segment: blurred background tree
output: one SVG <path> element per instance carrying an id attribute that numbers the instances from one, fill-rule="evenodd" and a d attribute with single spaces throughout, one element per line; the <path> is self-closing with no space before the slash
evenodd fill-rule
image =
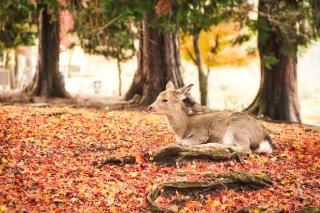
<path id="1" fill-rule="evenodd" d="M 253 102 L 245 111 L 256 115 L 269 117 L 273 119 L 294 122 L 301 122 L 300 109 L 297 90 L 297 61 L 298 47 L 308 45 L 313 40 L 319 37 L 320 9 L 320 2 L 316 0 L 306 0 L 302 1 L 288 0 L 283 0 L 274 2 L 267 0 L 259 0 L 258 9 L 258 20 L 248 22 L 250 26 L 258 31 L 258 43 L 261 65 L 261 80 L 259 92 Z"/>
<path id="2" fill-rule="evenodd" d="M 178 29 L 175 23 L 170 30 L 168 29 L 160 28 L 159 18 L 156 13 L 157 1 L 149 1 L 149 2 L 144 9 L 145 13 L 138 26 L 139 38 L 138 63 L 138 67 L 131 85 L 125 96 L 126 100 L 129 100 L 135 97 L 140 97 L 138 101 L 140 105 L 149 105 L 156 99 L 159 93 L 165 89 L 165 86 L 168 81 L 172 81 L 176 87 L 180 87 L 184 85 L 180 70 L 180 57 L 179 50 Z"/>
<path id="3" fill-rule="evenodd" d="M 137 33 L 133 22 L 130 18 L 124 19 L 114 10 L 110 4 L 105 4 L 101 1 L 92 1 L 80 10 L 75 10 L 76 16 L 76 21 L 75 30 L 80 40 L 81 47 L 88 53 L 102 55 L 108 59 L 116 59 L 118 70 L 118 93 L 121 97 L 122 80 L 121 79 L 121 63 L 130 59 L 134 56 L 136 51 L 134 44 L 137 38 Z"/>
<path id="4" fill-rule="evenodd" d="M 10 69 L 10 88 L 14 90 L 17 86 L 18 62 L 18 57 L 19 47 L 33 45 L 35 40 L 37 31 L 35 19 L 35 15 L 36 9 L 35 5 L 30 4 L 26 1 L 16 0 L 2 0 L 0 6 L 0 50 L 4 63 L 4 69 Z M 9 62 L 11 59 L 13 62 L 13 66 L 9 67 Z"/>
<path id="5" fill-rule="evenodd" d="M 38 46 L 38 54 L 37 67 L 35 75 L 31 84 L 24 89 L 25 93 L 31 96 L 40 96 L 45 98 L 52 97 L 59 97 L 66 98 L 70 97 L 65 89 L 59 69 L 60 38 L 60 16 L 59 16 L 61 8 L 65 7 L 66 3 L 63 1 L 48 0 L 38 1 L 32 1 L 28 4 L 33 4 L 37 6 L 38 24 L 38 37 L 39 41 Z"/>
<path id="6" fill-rule="evenodd" d="M 85 4 L 87 5 L 77 10 L 80 19 L 76 20 L 76 30 L 81 41 L 81 45 L 90 53 L 95 53 L 114 58 L 120 62 L 131 58 L 134 52 L 134 39 L 138 38 L 139 42 L 139 46 L 137 54 L 138 60 L 138 67 L 131 85 L 125 96 L 125 100 L 130 100 L 135 97 L 135 102 L 143 105 L 147 105 L 153 102 L 158 95 L 165 87 L 166 83 L 170 80 L 178 87 L 183 85 L 182 78 L 180 72 L 180 63 L 177 32 L 168 32 L 162 31 L 157 27 L 155 9 L 157 1 L 134 1 L 130 0 L 116 1 L 111 1 L 97 0 Z"/>
<path id="7" fill-rule="evenodd" d="M 36 73 L 32 83 L 23 91 L 27 94 L 31 96 L 58 97 L 70 97 L 64 88 L 59 71 L 59 52 L 60 36 L 59 11 L 67 2 L 61 1 L 62 2 L 47 0 L 40 1 L 32 0 L 5 0 L 1 2 L 0 9 L 0 49 L 4 50 L 13 49 L 17 50 L 18 47 L 25 45 L 33 45 L 38 32 L 38 60 Z M 17 59 L 15 65 L 18 66 Z"/>
<path id="8" fill-rule="evenodd" d="M 170 28 L 170 25 L 176 24 L 179 26 L 179 30 L 185 35 L 190 35 L 193 39 L 193 49 L 194 51 L 193 60 L 197 68 L 201 101 L 201 105 L 207 105 L 207 90 L 208 84 L 207 79 L 208 75 L 203 68 L 201 55 L 201 49 L 199 46 L 199 37 L 201 32 L 209 30 L 211 26 L 216 25 L 223 21 L 226 21 L 232 17 L 239 17 L 239 11 L 243 11 L 235 8 L 245 6 L 242 1 L 211 0 L 209 1 L 204 0 L 182 1 L 159 0 L 157 6 L 157 11 L 165 28 Z"/>
<path id="9" fill-rule="evenodd" d="M 201 59 L 201 67 L 203 63 L 206 67 L 206 71 L 201 68 L 203 76 L 203 82 L 199 82 L 202 84 L 201 99 L 201 104 L 207 104 L 208 98 L 208 80 L 211 68 L 215 68 L 225 66 L 232 66 L 239 67 L 248 65 L 253 60 L 257 57 L 257 52 L 255 48 L 247 42 L 241 42 L 241 46 L 237 40 L 247 35 L 244 28 L 242 28 L 238 23 L 230 22 L 221 22 L 220 24 L 210 27 L 210 29 L 206 31 L 202 31 L 199 35 L 198 42 L 198 46 L 199 50 L 197 51 L 200 56 L 195 55 L 196 51 L 195 50 L 194 40 L 192 36 L 184 35 L 182 33 L 181 46 L 182 56 L 185 60 L 190 61 L 198 67 L 198 73 L 199 71 L 199 66 L 196 58 Z"/>

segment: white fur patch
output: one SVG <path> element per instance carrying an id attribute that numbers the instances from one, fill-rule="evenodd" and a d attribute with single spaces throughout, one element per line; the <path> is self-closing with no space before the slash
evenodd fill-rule
<path id="1" fill-rule="evenodd" d="M 225 145 L 229 145 L 230 146 L 235 145 L 234 140 L 234 138 L 232 134 L 229 130 L 227 130 L 222 139 L 222 143 Z"/>
<path id="2" fill-rule="evenodd" d="M 190 138 L 183 138 L 185 139 L 181 139 L 180 142 L 181 145 L 192 146 L 202 144 L 198 141 Z"/>
<path id="3" fill-rule="evenodd" d="M 260 153 L 272 153 L 273 149 L 272 151 L 272 146 L 270 144 L 267 140 L 264 140 L 260 142 L 258 149 L 255 150 L 255 152 Z"/>

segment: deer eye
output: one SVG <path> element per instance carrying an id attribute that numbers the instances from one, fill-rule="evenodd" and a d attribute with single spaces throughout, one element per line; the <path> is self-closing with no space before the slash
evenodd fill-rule
<path id="1" fill-rule="evenodd" d="M 162 99 L 162 102 L 168 102 L 168 99 Z"/>

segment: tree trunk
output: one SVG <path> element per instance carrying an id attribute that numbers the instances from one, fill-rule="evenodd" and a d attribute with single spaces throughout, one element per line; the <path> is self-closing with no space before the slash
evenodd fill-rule
<path id="1" fill-rule="evenodd" d="M 68 60 L 68 64 L 67 75 L 65 76 L 70 77 L 71 75 L 71 71 L 72 59 L 74 51 L 74 47 L 70 48 L 72 49 L 68 49 L 69 56 Z"/>
<path id="2" fill-rule="evenodd" d="M 17 51 L 15 49 L 14 54 L 14 67 L 11 71 L 11 86 L 10 84 L 11 89 L 16 89 L 18 86 L 18 79 L 19 63 L 19 56 Z"/>
<path id="3" fill-rule="evenodd" d="M 271 26 L 271 23 L 267 20 L 265 16 L 259 15 L 258 21 L 268 21 L 270 31 L 266 31 L 264 27 L 258 30 L 258 45 L 261 63 L 261 79 L 259 91 L 253 102 L 245 111 L 257 115 L 262 115 L 277 120 L 292 122 L 301 122 L 300 113 L 300 109 L 297 90 L 297 44 L 286 44 L 281 37 L 280 33 L 276 30 L 276 26 Z M 266 66 L 264 62 L 265 57 L 270 55 L 274 55 L 278 61 L 273 66 Z M 269 11 L 265 1 L 259 1 L 259 5 L 258 9 L 260 14 L 265 14 Z M 284 50 L 290 48 L 291 52 L 290 54 L 284 52 Z M 266 34 L 268 35 L 266 39 Z"/>
<path id="4" fill-rule="evenodd" d="M 135 74 L 133 82 L 125 97 L 126 100 L 130 100 L 137 94 L 141 96 L 140 103 L 142 105 L 149 105 L 156 99 L 159 93 L 165 89 L 165 86 L 168 81 L 172 81 L 177 88 L 183 86 L 183 82 L 180 71 L 180 59 L 178 43 L 178 36 L 177 32 L 161 32 L 157 29 L 150 26 L 150 22 L 155 19 L 155 12 L 150 12 L 141 25 L 140 34 L 140 41 L 138 55 L 138 69 Z"/>
<path id="5" fill-rule="evenodd" d="M 199 34 L 197 34 L 193 36 L 193 43 L 195 54 L 195 61 L 198 71 L 199 87 L 200 91 L 201 103 L 203 105 L 207 105 L 208 84 L 208 77 L 204 72 L 201 59 L 201 54 L 199 44 Z"/>
<path id="6" fill-rule="evenodd" d="M 8 69 L 9 65 L 10 56 L 8 51 L 4 51 L 4 69 Z"/>
<path id="7" fill-rule="evenodd" d="M 122 95 L 121 91 L 122 87 L 122 79 L 121 77 L 122 73 L 121 66 L 121 62 L 118 58 L 117 60 L 118 74 L 118 84 L 119 82 L 118 87 L 118 93 L 120 97 Z"/>
<path id="8" fill-rule="evenodd" d="M 10 82 L 9 80 L 10 85 L 10 89 L 16 89 L 18 84 L 17 82 L 18 78 L 17 79 L 18 71 L 18 56 L 16 51 L 15 50 L 13 51 L 9 51 L 6 60 L 5 64 L 6 62 L 5 68 L 6 66 L 9 71 L 9 76 Z M 10 58 L 14 60 L 13 65 L 10 62 Z"/>
<path id="9" fill-rule="evenodd" d="M 59 18 L 53 20 L 49 13 L 46 5 L 44 5 L 40 11 L 39 20 L 39 36 L 38 55 L 37 70 L 33 81 L 24 91 L 28 94 L 32 96 L 57 97 L 61 97 L 65 98 L 69 97 L 69 96 L 64 87 L 59 71 L 59 45 L 60 41 L 59 36 L 60 25 L 59 22 Z"/>
<path id="10" fill-rule="evenodd" d="M 8 71 L 9 82 L 8 80 L 8 82 L 10 89 L 14 89 L 14 84 L 15 80 L 14 76 L 14 72 L 12 68 L 12 67 L 9 66 L 10 58 L 10 54 L 9 50 L 8 50 L 4 52 L 4 69 Z"/>

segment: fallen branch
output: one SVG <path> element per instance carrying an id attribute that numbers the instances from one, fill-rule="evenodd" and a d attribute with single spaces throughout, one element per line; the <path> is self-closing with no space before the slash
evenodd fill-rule
<path id="1" fill-rule="evenodd" d="M 60 116 L 64 114 L 67 114 L 67 112 L 52 112 L 50 113 L 42 113 L 38 114 L 41 116 L 45 116 L 49 117 L 54 116 Z"/>
<path id="2" fill-rule="evenodd" d="M 225 189 L 246 190 L 259 189 L 271 186 L 273 182 L 268 177 L 249 174 L 250 173 L 238 172 L 233 173 L 221 174 L 212 176 L 209 180 L 196 182 L 191 181 L 177 182 L 164 183 L 159 185 L 152 191 L 147 195 L 147 203 L 149 207 L 151 212 L 175 212 L 172 210 L 160 207 L 155 201 L 160 195 L 161 190 L 175 190 L 183 192 L 187 192 L 202 191 L 204 190 L 209 191 L 219 192 Z"/>
<path id="3" fill-rule="evenodd" d="M 105 165 L 107 164 L 118 165 L 132 164 L 136 163 L 136 161 L 135 157 L 129 156 L 124 156 L 126 157 L 114 158 L 110 158 L 97 162 L 93 162 L 93 165 L 96 166 L 98 167 L 96 168 L 101 168 Z"/>

